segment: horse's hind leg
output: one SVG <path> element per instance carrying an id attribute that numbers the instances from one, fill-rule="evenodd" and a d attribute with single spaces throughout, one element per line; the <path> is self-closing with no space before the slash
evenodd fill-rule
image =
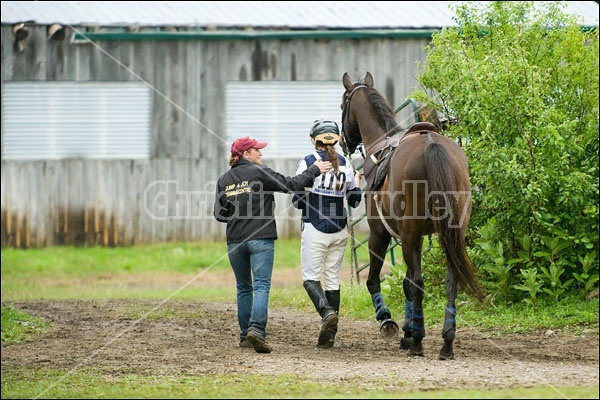
<path id="1" fill-rule="evenodd" d="M 410 279 L 406 276 L 403 281 L 403 289 L 405 296 L 405 310 L 404 321 L 402 327 L 404 333 L 404 337 L 400 340 L 400 348 L 405 350 L 410 348 L 412 344 L 412 324 L 414 305 Z"/>
<path id="2" fill-rule="evenodd" d="M 392 319 L 391 312 L 386 306 L 381 293 L 381 279 L 380 274 L 390 239 L 390 236 L 376 238 L 372 231 L 369 239 L 370 261 L 369 273 L 366 285 L 369 291 L 376 314 L 376 320 L 380 321 L 380 332 L 381 336 L 387 339 L 391 339 L 396 337 L 399 331 L 398 325 Z"/>
<path id="3" fill-rule="evenodd" d="M 409 346 L 409 356 L 424 356 L 422 341 L 425 336 L 425 332 L 423 308 L 424 283 L 421 271 L 421 256 L 423 239 L 421 235 L 409 237 L 408 235 L 402 238 L 402 247 L 404 260 L 407 266 L 406 284 L 405 289 L 407 303 L 413 300 L 412 319 L 410 326 L 410 332 L 411 340 L 404 343 Z M 408 321 L 405 321 L 405 325 L 408 325 Z"/>
<path id="4" fill-rule="evenodd" d="M 458 289 L 456 281 L 453 274 L 449 271 L 448 271 L 446 276 L 445 285 L 447 301 L 442 332 L 442 337 L 444 341 L 442 348 L 439 355 L 439 360 L 454 359 L 453 343 L 455 338 L 456 326 L 456 309 L 455 302 Z"/>

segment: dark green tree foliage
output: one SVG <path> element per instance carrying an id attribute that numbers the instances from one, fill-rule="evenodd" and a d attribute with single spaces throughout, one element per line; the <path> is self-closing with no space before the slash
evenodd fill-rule
<path id="1" fill-rule="evenodd" d="M 449 126 L 445 133 L 461 143 L 469 159 L 474 206 L 469 235 L 472 244 L 471 253 L 475 262 L 487 273 L 488 284 L 509 301 L 527 296 L 534 288 L 555 298 L 570 291 L 588 292 L 598 285 L 598 218 L 599 50 L 597 29 L 582 29 L 580 21 L 564 12 L 560 2 L 518 2 L 498 1 L 465 4 L 456 8 L 456 28 L 448 28 L 433 36 L 419 82 L 422 88 L 412 94 L 417 100 L 455 118 L 457 123 Z M 493 281 L 503 275 L 503 282 Z M 537 271 L 533 280 L 531 269 Z"/>

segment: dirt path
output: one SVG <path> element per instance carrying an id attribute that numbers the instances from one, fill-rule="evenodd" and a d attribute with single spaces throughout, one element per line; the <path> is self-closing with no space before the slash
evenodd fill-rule
<path id="1" fill-rule="evenodd" d="M 235 305 L 208 303 L 173 301 L 160 305 L 158 301 L 119 300 L 103 301 L 35 301 L 10 303 L 19 309 L 53 323 L 53 329 L 32 341 L 2 347 L 2 369 L 21 367 L 28 369 L 51 368 L 84 368 L 102 374 L 137 374 L 194 375 L 210 373 L 224 374 L 302 374 L 313 379 L 342 384 L 347 381 L 361 380 L 367 385 L 382 385 L 399 391 L 462 388 L 505 388 L 521 386 L 558 385 L 586 386 L 597 385 L 599 380 L 599 343 L 597 330 L 585 332 L 581 337 L 560 332 L 539 332 L 526 334 L 494 336 L 467 328 L 458 329 L 455 345 L 456 360 L 438 361 L 437 357 L 442 341 L 438 332 L 430 331 L 424 341 L 425 357 L 406 357 L 396 342 L 386 342 L 378 337 L 378 326 L 376 322 L 353 321 L 341 316 L 337 341 L 333 349 L 318 349 L 314 347 L 319 328 L 317 313 L 305 314 L 283 309 L 271 309 L 267 339 L 274 349 L 272 354 L 257 354 L 251 349 L 239 348 Z"/>

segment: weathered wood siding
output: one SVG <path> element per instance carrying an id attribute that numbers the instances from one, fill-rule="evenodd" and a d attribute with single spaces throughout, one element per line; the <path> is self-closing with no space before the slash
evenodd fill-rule
<path id="1" fill-rule="evenodd" d="M 217 174 L 210 162 L 204 159 L 179 158 L 175 159 L 130 160 L 82 160 L 2 161 L 2 214 L 1 241 L 3 247 L 41 247 L 51 245 L 95 245 L 112 246 L 168 242 L 224 239 L 225 224 L 216 222 L 212 215 Z M 291 194 L 277 193 L 275 210 L 280 237 L 298 237 L 300 230 L 300 213 L 291 205 Z M 273 160 L 264 159 L 263 163 L 287 175 L 294 175 L 296 160 L 277 159 Z"/>
<path id="2" fill-rule="evenodd" d="M 85 243 L 107 245 L 222 239 L 224 235 L 224 225 L 212 220 L 212 200 L 192 200 L 188 211 L 201 218 L 167 218 L 160 220 L 151 218 L 143 207 L 144 193 L 153 182 L 166 181 L 178 182 L 180 191 L 207 191 L 206 185 L 228 169 L 225 126 L 225 94 L 227 81 L 297 81 L 340 80 L 340 98 L 343 91 L 341 77 L 345 71 L 355 78 L 361 77 L 367 70 L 373 73 L 376 85 L 393 106 L 402 103 L 415 87 L 419 61 L 424 59 L 423 47 L 430 41 L 423 38 L 310 40 L 306 39 L 98 41 L 93 44 L 76 44 L 69 41 L 51 41 L 46 38 L 46 26 L 28 26 L 30 31 L 24 52 L 14 51 L 11 27 L 2 25 L 2 84 L 11 81 L 143 81 L 153 90 L 151 133 L 151 158 L 147 160 L 116 160 L 2 161 L 2 246 L 22 247 Z M 299 221 L 297 212 L 294 218 L 277 217 L 280 237 L 298 236 Z M 270 160 L 266 151 L 264 163 L 285 174 L 293 174 L 297 160 Z M 289 195 L 278 195 L 277 215 L 281 214 L 290 202 Z M 168 213 L 175 212 L 176 200 L 176 193 L 170 193 Z"/>

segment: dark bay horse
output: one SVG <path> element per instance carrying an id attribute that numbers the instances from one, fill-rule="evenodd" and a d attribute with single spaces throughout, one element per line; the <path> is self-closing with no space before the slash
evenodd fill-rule
<path id="1" fill-rule="evenodd" d="M 383 300 L 380 288 L 380 273 L 391 238 L 399 240 L 407 270 L 403 283 L 405 298 L 405 316 L 402 328 L 404 335 L 400 342 L 400 348 L 409 350 L 409 356 L 423 356 L 422 340 L 425 336 L 423 308 L 424 285 L 421 267 L 423 236 L 437 233 L 447 261 L 445 284 L 447 300 L 442 332 L 444 341 L 439 359 L 454 359 L 453 345 L 456 329 L 456 298 L 459 290 L 464 290 L 480 302 L 484 297 L 484 292 L 476 276 L 475 269 L 466 252 L 465 237 L 471 211 L 471 190 L 466 156 L 460 146 L 452 140 L 435 132 L 434 124 L 419 122 L 404 130 L 396 121 L 393 110 L 377 90 L 373 88 L 373 76 L 368 72 L 362 81 L 354 83 L 346 72 L 343 77 L 344 93 L 342 103 L 342 132 L 339 143 L 347 155 L 353 154 L 361 142 L 365 150 L 364 176 L 367 182 L 366 205 L 368 223 L 370 230 L 368 243 L 370 258 L 369 272 L 366 285 L 371 295 L 382 337 L 395 337 L 399 330 Z"/>

